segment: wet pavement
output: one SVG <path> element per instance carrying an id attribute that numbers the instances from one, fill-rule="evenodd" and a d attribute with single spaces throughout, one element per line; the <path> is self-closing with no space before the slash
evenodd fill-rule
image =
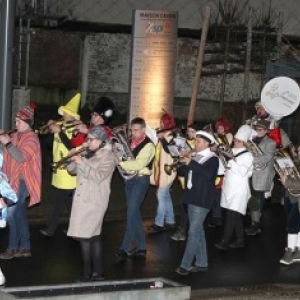
<path id="1" fill-rule="evenodd" d="M 117 174 L 113 178 L 111 201 L 103 228 L 104 266 L 106 280 L 138 279 L 156 277 L 164 277 L 191 286 L 193 299 L 266 299 L 270 298 L 283 299 L 299 299 L 300 263 L 287 266 L 280 265 L 279 260 L 283 255 L 286 242 L 285 225 L 285 216 L 283 207 L 279 202 L 279 188 L 274 191 L 273 203 L 266 208 L 262 220 L 262 233 L 256 237 L 248 237 L 246 247 L 242 249 L 230 250 L 223 252 L 215 248 L 214 244 L 219 240 L 222 234 L 222 227 L 210 228 L 206 226 L 206 231 L 209 261 L 209 270 L 205 273 L 194 273 L 182 278 L 173 271 L 179 266 L 185 246 L 185 242 L 175 242 L 170 239 L 171 232 L 167 231 L 157 234 L 147 235 L 147 259 L 137 258 L 118 262 L 113 255 L 120 246 L 125 228 L 125 218 L 126 206 L 122 181 Z M 7 279 L 6 287 L 33 286 L 63 284 L 74 283 L 81 275 L 82 268 L 79 244 L 74 240 L 66 236 L 63 231 L 67 226 L 67 211 L 63 216 L 62 221 L 54 236 L 50 238 L 45 237 L 39 233 L 51 208 L 51 201 L 48 197 L 50 176 L 49 170 L 45 166 L 44 172 L 43 201 L 40 205 L 29 210 L 31 236 L 32 240 L 32 257 L 15 259 L 8 261 L 1 260 L 0 264 Z M 152 222 L 156 206 L 155 190 L 152 186 L 145 200 L 142 210 L 145 232 Z M 176 213 L 180 211 L 181 192 L 179 186 L 175 182 L 172 191 Z M 6 250 L 7 242 L 7 229 L 0 229 L 0 251 Z M 249 217 L 245 217 L 245 223 L 249 224 Z M 285 296 L 277 298 L 280 293 Z M 44 162 L 47 166 L 47 158 Z"/>

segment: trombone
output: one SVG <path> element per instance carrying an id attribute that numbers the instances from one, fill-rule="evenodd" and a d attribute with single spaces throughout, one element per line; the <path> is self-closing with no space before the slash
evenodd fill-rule
<path id="1" fill-rule="evenodd" d="M 63 157 L 58 161 L 51 164 L 53 171 L 53 172 L 57 172 L 58 169 L 65 169 L 69 163 L 70 164 L 72 162 L 71 158 L 77 155 L 81 154 L 82 157 L 85 153 L 84 152 L 88 151 L 88 147 L 83 147 L 81 148 L 75 152 L 68 155 L 64 157 Z"/>

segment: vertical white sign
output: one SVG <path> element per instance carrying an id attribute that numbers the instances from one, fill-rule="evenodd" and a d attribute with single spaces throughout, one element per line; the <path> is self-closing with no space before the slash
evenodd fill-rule
<path id="1" fill-rule="evenodd" d="M 178 18 L 177 12 L 154 11 L 144 10 L 135 10 L 133 13 L 132 53 L 131 60 L 130 95 L 129 114 L 128 112 L 129 122 L 132 118 L 139 117 L 145 118 L 147 124 L 154 128 L 159 127 L 159 120 L 164 110 L 169 113 L 173 114 L 173 104 L 176 60 Z"/>

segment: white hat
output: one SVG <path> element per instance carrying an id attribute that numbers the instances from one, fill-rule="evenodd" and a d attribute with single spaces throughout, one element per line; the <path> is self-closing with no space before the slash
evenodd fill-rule
<path id="1" fill-rule="evenodd" d="M 211 144 L 217 143 L 216 142 L 216 141 L 214 137 L 209 133 L 205 131 L 201 130 L 196 132 L 196 137 L 199 137 L 204 139 Z"/>
<path id="2" fill-rule="evenodd" d="M 235 138 L 242 141 L 246 143 L 250 138 L 252 134 L 252 128 L 248 125 L 242 125 L 238 130 L 234 137 Z"/>

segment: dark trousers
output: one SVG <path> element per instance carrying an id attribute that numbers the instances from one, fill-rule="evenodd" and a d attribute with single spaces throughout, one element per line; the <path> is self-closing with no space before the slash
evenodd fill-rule
<path id="1" fill-rule="evenodd" d="M 50 197 L 50 201 L 52 201 L 53 205 L 51 212 L 49 216 L 47 224 L 47 228 L 48 232 L 53 234 L 55 231 L 59 223 L 59 220 L 63 211 L 65 206 L 67 207 L 68 213 L 69 214 L 70 214 L 72 203 L 73 194 L 75 189 L 66 189 L 66 190 L 53 187 L 52 188 Z"/>
<path id="2" fill-rule="evenodd" d="M 287 219 L 286 230 L 288 234 L 298 234 L 300 231 L 300 215 L 298 206 L 298 202 L 293 202 L 287 197 L 286 196 L 284 203 L 285 210 Z"/>
<path id="3" fill-rule="evenodd" d="M 230 239 L 234 233 L 235 231 L 236 239 L 241 241 L 244 240 L 243 220 L 242 218 L 243 216 L 241 213 L 234 211 L 226 209 L 225 225 L 224 229 L 223 238 L 224 241 L 229 242 Z"/>

